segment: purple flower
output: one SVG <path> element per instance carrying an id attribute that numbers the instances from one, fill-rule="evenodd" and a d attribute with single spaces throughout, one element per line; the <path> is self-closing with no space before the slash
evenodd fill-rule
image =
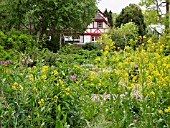
<path id="1" fill-rule="evenodd" d="M 76 78 L 76 77 L 77 76 L 73 75 L 70 77 L 71 78 L 69 79 L 74 81 Z"/>
<path id="2" fill-rule="evenodd" d="M 0 65 L 3 65 L 5 62 L 4 61 L 0 61 Z"/>
<path id="3" fill-rule="evenodd" d="M 11 60 L 6 60 L 5 64 L 6 63 L 7 64 L 11 64 L 12 63 Z"/>
<path id="4" fill-rule="evenodd" d="M 7 60 L 5 61 L 0 61 L 0 65 L 9 64 L 13 63 L 10 61 L 12 60 Z"/>

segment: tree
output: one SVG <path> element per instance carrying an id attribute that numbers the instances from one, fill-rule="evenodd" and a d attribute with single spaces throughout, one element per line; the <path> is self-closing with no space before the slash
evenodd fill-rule
<path id="1" fill-rule="evenodd" d="M 129 46 L 135 47 L 133 46 L 137 44 L 134 44 L 137 39 L 139 35 L 138 34 L 138 26 L 136 25 L 134 24 L 136 23 L 130 22 L 127 23 L 123 25 L 123 24 L 119 27 L 121 28 L 112 28 L 111 33 L 112 40 L 115 42 L 115 46 L 124 49 L 126 45 L 131 45 Z M 134 40 L 132 41 L 130 43 L 130 40 Z"/>
<path id="2" fill-rule="evenodd" d="M 24 30 L 30 33 L 31 34 L 36 35 L 40 38 L 42 38 L 44 34 L 48 34 L 50 30 L 51 31 L 54 32 L 54 30 L 60 32 L 65 30 L 66 29 L 73 29 L 78 31 L 82 31 L 85 26 L 85 24 L 87 24 L 91 23 L 94 17 L 97 10 L 96 4 L 96 0 L 81 0 L 83 1 L 75 0 L 45 0 L 41 1 L 33 0 L 5 0 L 2 2 L 0 2 L 0 8 L 3 7 L 3 9 L 0 9 L 0 13 L 4 15 L 4 19 L 3 22 L 7 24 L 5 26 L 4 28 L 2 24 L 0 27 L 6 30 L 9 29 L 14 28 L 18 30 Z M 0 25 L 2 23 L 2 21 L 0 21 Z"/>
<path id="3" fill-rule="evenodd" d="M 113 22 L 112 13 L 111 9 L 108 13 L 107 9 L 105 9 L 104 14 L 108 17 L 108 21 L 111 26 L 113 26 Z"/>
<path id="4" fill-rule="evenodd" d="M 142 13 L 142 11 L 138 6 L 134 4 L 130 4 L 130 5 L 122 9 L 121 13 L 117 16 L 115 25 L 116 27 L 120 27 L 122 25 L 120 24 L 125 24 L 129 22 L 134 22 L 138 27 L 138 31 L 139 35 L 144 35 L 145 33 L 146 26 L 144 22 L 144 17 Z"/>
<path id="5" fill-rule="evenodd" d="M 168 0 L 141 0 L 140 4 L 138 5 L 143 6 L 146 8 L 146 9 L 144 14 L 146 23 L 147 25 L 154 24 L 160 24 L 165 25 L 166 29 L 170 28 L 169 27 L 170 11 L 169 12 L 170 1 Z M 167 11 L 164 11 L 165 10 Z"/>

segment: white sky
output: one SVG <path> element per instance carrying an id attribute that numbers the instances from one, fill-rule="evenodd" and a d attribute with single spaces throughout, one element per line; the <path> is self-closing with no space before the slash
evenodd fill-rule
<path id="1" fill-rule="evenodd" d="M 122 9 L 129 5 L 130 3 L 135 4 L 137 4 L 141 1 L 139 0 L 101 0 L 98 5 L 98 7 L 102 12 L 107 8 L 108 11 L 110 11 L 110 10 L 114 13 L 120 13 Z"/>

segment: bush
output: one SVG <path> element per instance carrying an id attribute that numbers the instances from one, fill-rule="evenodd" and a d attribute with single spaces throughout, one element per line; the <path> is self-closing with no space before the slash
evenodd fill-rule
<path id="1" fill-rule="evenodd" d="M 131 44 L 132 48 L 135 44 L 133 44 L 129 41 L 132 40 L 137 40 L 138 38 L 138 29 L 137 25 L 134 24 L 136 23 L 131 22 L 127 23 L 123 25 L 122 24 L 120 28 L 113 28 L 111 31 L 111 37 L 114 42 L 115 42 L 115 46 L 117 47 L 121 47 L 119 48 L 124 49 L 125 46 L 128 45 L 130 46 Z"/>
<path id="2" fill-rule="evenodd" d="M 88 43 L 86 43 L 83 47 L 84 50 L 90 50 L 88 51 L 94 50 L 98 50 L 99 49 L 97 45 L 92 42 Z"/>

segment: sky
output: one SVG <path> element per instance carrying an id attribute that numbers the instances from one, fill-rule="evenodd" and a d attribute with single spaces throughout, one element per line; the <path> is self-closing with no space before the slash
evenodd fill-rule
<path id="1" fill-rule="evenodd" d="M 114 13 L 118 13 L 119 14 L 123 8 L 124 8 L 130 4 L 130 3 L 135 4 L 137 4 L 141 1 L 139 0 L 101 0 L 98 5 L 98 7 L 102 12 L 107 8 L 108 11 L 110 11 L 110 10 Z"/>

